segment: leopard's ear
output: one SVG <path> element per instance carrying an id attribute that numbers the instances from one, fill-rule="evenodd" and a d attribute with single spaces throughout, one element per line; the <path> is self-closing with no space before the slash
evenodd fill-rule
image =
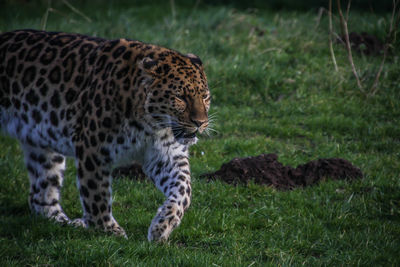
<path id="1" fill-rule="evenodd" d="M 158 60 L 152 59 L 149 57 L 144 57 L 138 64 L 139 68 L 143 70 L 145 72 L 152 76 L 159 77 L 162 75 L 162 69 L 159 65 L 159 64 Z"/>
<path id="2" fill-rule="evenodd" d="M 198 66 L 201 67 L 203 66 L 202 62 L 198 56 L 194 54 L 190 53 L 186 55 L 191 61 L 192 63 L 193 64 Z"/>

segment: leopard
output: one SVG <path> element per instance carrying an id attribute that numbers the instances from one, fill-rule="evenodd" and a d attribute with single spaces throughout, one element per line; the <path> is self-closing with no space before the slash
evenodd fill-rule
<path id="1" fill-rule="evenodd" d="M 147 177 L 164 195 L 164 201 L 157 211 L 148 228 L 147 240 L 157 242 L 167 241 L 172 231 L 180 224 L 191 202 L 192 192 L 189 159 L 189 147 L 197 143 L 199 137 L 209 129 L 210 92 L 202 61 L 198 56 L 190 53 L 186 54 L 165 47 L 126 38 L 108 39 L 80 34 L 27 29 L 0 33 L 0 126 L 2 133 L 17 139 L 22 149 L 30 183 L 28 203 L 32 212 L 63 224 L 93 229 L 99 229 L 111 234 L 127 238 L 126 232 L 118 223 L 112 214 L 112 173 L 115 168 L 134 162 L 140 164 Z M 60 199 L 66 165 L 66 158 L 72 158 L 76 168 L 76 178 L 83 214 L 80 218 L 70 219 L 63 210 Z"/>

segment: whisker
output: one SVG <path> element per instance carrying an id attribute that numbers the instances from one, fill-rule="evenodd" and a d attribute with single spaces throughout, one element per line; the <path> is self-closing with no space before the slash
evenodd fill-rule
<path id="1" fill-rule="evenodd" d="M 207 128 L 206 127 L 205 131 L 210 134 L 208 135 L 211 135 L 211 133 L 219 134 L 219 131 L 215 130 L 217 129 L 214 129 L 213 125 L 211 125 L 209 124 Z"/>
<path id="2" fill-rule="evenodd" d="M 208 132 L 212 132 L 218 134 L 219 134 L 219 131 L 212 128 L 208 128 L 207 130 Z"/>
<path id="3" fill-rule="evenodd" d="M 215 113 L 212 113 L 208 115 L 209 119 L 212 119 L 217 118 L 217 114 L 218 116 L 217 112 L 213 112 Z"/>

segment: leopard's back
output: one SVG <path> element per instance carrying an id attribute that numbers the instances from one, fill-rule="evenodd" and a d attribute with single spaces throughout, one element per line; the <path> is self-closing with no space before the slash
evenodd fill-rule
<path id="1" fill-rule="evenodd" d="M 85 63 L 87 56 L 100 45 L 106 41 L 105 39 L 90 37 L 78 34 L 70 34 L 58 32 L 49 32 L 33 30 L 17 30 L 17 31 L 0 34 L 0 70 L 2 99 L 1 106 L 7 108 L 14 103 L 6 101 L 6 96 L 17 98 L 26 94 L 32 89 L 39 93 L 38 97 L 42 99 L 52 97 L 51 93 L 58 91 L 61 97 L 61 101 L 65 100 L 68 105 L 73 99 L 74 92 L 69 91 L 70 88 L 82 88 L 84 84 L 84 77 L 88 69 Z M 37 105 L 36 96 L 28 97 L 27 100 L 30 105 Z"/>
<path id="2" fill-rule="evenodd" d="M 76 103 L 82 90 L 87 86 L 89 67 L 87 63 L 87 57 L 101 45 L 105 40 L 100 38 L 95 38 L 77 34 L 70 34 L 55 32 L 48 32 L 33 30 L 20 30 L 0 35 L 0 123 L 2 130 L 25 142 L 38 143 L 44 146 L 60 147 L 67 154 L 71 153 L 70 135 L 77 111 Z"/>

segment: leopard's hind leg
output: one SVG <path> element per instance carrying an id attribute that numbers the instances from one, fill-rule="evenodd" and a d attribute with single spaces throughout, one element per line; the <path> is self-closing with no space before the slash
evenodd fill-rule
<path id="1" fill-rule="evenodd" d="M 24 151 L 26 165 L 27 167 L 30 180 L 30 187 L 29 202 L 31 210 L 36 213 L 55 220 L 56 221 L 62 223 L 68 223 L 70 220 L 63 211 L 60 202 L 60 189 L 62 185 L 65 166 L 65 157 L 58 153 L 41 148 L 37 146 L 32 146 L 27 144 L 23 144 L 22 147 Z"/>

